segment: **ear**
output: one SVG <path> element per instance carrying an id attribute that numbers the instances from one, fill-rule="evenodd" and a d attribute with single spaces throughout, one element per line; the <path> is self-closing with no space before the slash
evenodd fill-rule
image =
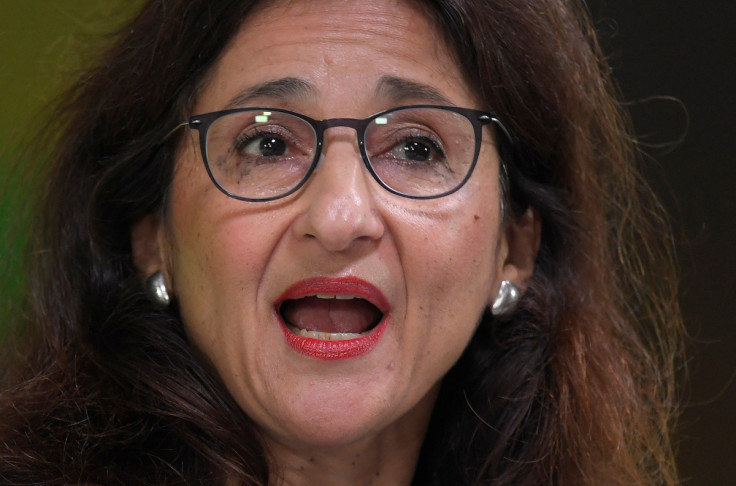
<path id="1" fill-rule="evenodd" d="M 133 261 L 134 265 L 142 279 L 146 279 L 157 271 L 163 272 L 168 284 L 170 280 L 166 274 L 162 249 L 162 230 L 158 216 L 150 213 L 131 225 L 131 242 Z"/>
<path id="2" fill-rule="evenodd" d="M 501 244 L 501 255 L 503 259 L 500 275 L 501 280 L 508 280 L 520 288 L 522 292 L 526 290 L 529 281 L 534 271 L 535 262 L 541 239 L 541 219 L 537 210 L 530 206 L 521 216 L 507 223 Z"/>

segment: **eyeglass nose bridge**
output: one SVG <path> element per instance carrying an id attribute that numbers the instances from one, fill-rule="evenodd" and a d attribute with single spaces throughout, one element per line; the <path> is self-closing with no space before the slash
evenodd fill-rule
<path id="1" fill-rule="evenodd" d="M 321 158 L 324 142 L 324 135 L 326 130 L 330 128 L 346 127 L 354 129 L 356 133 L 359 150 L 364 164 L 374 178 L 376 176 L 368 159 L 365 147 L 365 132 L 372 119 L 338 118 L 333 118 L 313 122 L 317 138 L 315 160 L 315 164 Z"/>

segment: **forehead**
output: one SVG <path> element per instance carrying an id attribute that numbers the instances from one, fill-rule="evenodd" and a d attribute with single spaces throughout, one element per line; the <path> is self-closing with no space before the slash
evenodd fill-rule
<path id="1" fill-rule="evenodd" d="M 390 38 L 407 32 L 419 33 L 428 29 L 432 31 L 433 37 L 437 29 L 429 14 L 429 7 L 419 2 L 408 0 L 275 0 L 277 1 L 260 2 L 245 19 L 241 31 L 276 28 L 284 22 L 291 23 L 290 32 L 302 34 L 307 31 L 317 33 L 327 45 L 337 40 L 345 40 L 344 34 L 348 33 L 354 36 L 354 41 L 368 40 L 373 41 L 375 36 L 383 36 Z"/>
<path id="2" fill-rule="evenodd" d="M 260 7 L 245 20 L 239 31 L 225 49 L 210 73 L 207 94 L 232 92 L 236 84 L 260 83 L 286 77 L 305 79 L 318 92 L 349 84 L 355 92 L 376 91 L 369 84 L 387 76 L 415 81 L 442 90 L 449 87 L 462 92 L 465 98 L 471 96 L 452 55 L 437 27 L 424 10 L 412 2 L 394 0 L 362 1 L 338 0 L 312 0 L 305 1 L 268 3 Z M 226 108 L 227 101 L 219 99 L 214 109 Z"/>

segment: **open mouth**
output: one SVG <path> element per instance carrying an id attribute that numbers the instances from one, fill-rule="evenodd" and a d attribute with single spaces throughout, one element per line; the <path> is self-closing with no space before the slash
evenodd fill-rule
<path id="1" fill-rule="evenodd" d="M 367 300 L 354 295 L 344 294 L 316 294 L 283 301 L 279 307 L 278 311 L 287 327 L 293 333 L 303 337 L 329 341 L 337 341 L 357 339 L 371 332 L 383 319 L 384 313 L 377 307 Z"/>

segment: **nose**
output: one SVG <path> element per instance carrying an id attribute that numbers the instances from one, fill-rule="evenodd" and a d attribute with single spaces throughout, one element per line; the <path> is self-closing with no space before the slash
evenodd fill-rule
<path id="1" fill-rule="evenodd" d="M 343 252 L 362 242 L 375 241 L 381 238 L 385 230 L 385 225 L 375 203 L 371 187 L 372 179 L 364 167 L 355 139 L 355 131 L 348 129 L 333 129 L 335 133 L 324 146 L 321 160 L 305 191 L 300 197 L 307 200 L 308 208 L 293 225 L 298 237 L 314 238 L 329 252 Z"/>

